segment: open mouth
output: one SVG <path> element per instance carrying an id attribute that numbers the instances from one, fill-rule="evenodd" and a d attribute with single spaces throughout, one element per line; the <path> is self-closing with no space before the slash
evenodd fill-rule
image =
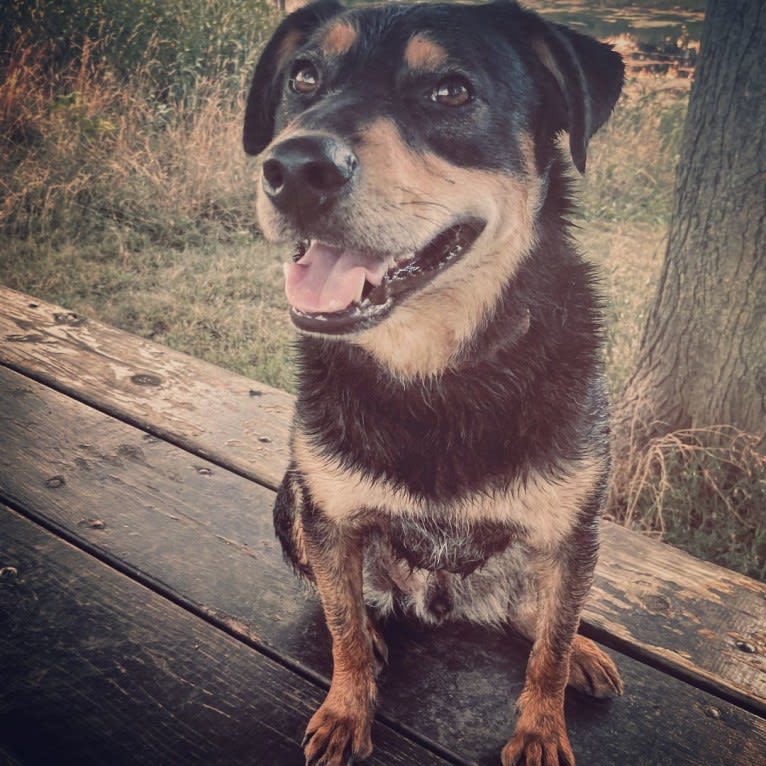
<path id="1" fill-rule="evenodd" d="M 450 226 L 417 252 L 396 256 L 364 253 L 311 241 L 299 243 L 292 263 L 285 264 L 285 287 L 293 323 L 302 330 L 327 334 L 342 334 L 370 328 L 386 316 L 399 300 L 426 285 L 438 274 L 461 258 L 471 247 L 484 229 L 485 223 L 477 219 L 469 219 Z"/>

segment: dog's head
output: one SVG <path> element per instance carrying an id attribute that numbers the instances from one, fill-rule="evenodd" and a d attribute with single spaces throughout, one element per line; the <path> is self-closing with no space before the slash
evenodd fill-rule
<path id="1" fill-rule="evenodd" d="M 245 151 L 262 156 L 257 215 L 267 238 L 300 243 L 294 262 L 286 267 L 286 288 L 294 324 L 309 332 L 340 335 L 382 356 L 401 355 L 401 333 L 411 334 L 417 322 L 423 339 L 418 373 L 436 371 L 490 313 L 502 289 L 534 242 L 536 217 L 544 198 L 547 171 L 556 151 L 556 135 L 567 130 L 573 165 L 584 171 L 588 138 L 607 118 L 620 92 L 623 74 L 622 60 L 610 47 L 544 20 L 509 1 L 482 5 L 392 5 L 346 9 L 334 0 L 322 0 L 292 13 L 279 26 L 256 67 L 247 104 L 244 132 Z"/>

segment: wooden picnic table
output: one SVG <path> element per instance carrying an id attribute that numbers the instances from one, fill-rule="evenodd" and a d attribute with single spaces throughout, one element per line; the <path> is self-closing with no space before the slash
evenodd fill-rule
<path id="1" fill-rule="evenodd" d="M 0 286 L 0 764 L 238 764 L 290 766 L 303 764 L 300 744 L 306 722 L 323 697 L 331 670 L 329 639 L 315 595 L 299 584 L 283 561 L 270 524 L 274 490 L 285 467 L 292 398 L 283 392 Z M 766 586 L 606 522 L 596 580 L 581 630 L 607 647 L 624 675 L 626 696 L 606 703 L 568 692 L 567 723 L 579 766 L 765 766 L 766 752 Z M 371 765 L 495 764 L 512 727 L 512 706 L 520 691 L 528 647 L 504 632 L 459 625 L 429 630 L 410 623 L 389 623 L 385 629 L 392 661 L 382 684 Z"/>

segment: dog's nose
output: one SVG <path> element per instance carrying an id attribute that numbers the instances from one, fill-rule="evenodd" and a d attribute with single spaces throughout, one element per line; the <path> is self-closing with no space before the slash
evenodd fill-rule
<path id="1" fill-rule="evenodd" d="M 289 138 L 275 145 L 264 161 L 262 167 L 262 181 L 264 191 L 276 206 L 286 212 L 294 211 L 304 214 L 321 209 L 348 189 L 357 167 L 358 161 L 352 150 L 341 140 L 327 134 L 312 134 Z"/>

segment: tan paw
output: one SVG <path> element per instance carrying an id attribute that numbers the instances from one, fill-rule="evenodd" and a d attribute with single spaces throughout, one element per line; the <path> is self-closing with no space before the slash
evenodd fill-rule
<path id="1" fill-rule="evenodd" d="M 328 697 L 309 722 L 303 742 L 306 766 L 345 766 L 368 757 L 372 752 L 371 731 L 371 716 L 362 711 L 348 707 L 340 710 L 332 704 Z"/>
<path id="2" fill-rule="evenodd" d="M 575 766 L 575 760 L 562 719 L 554 723 L 542 721 L 532 725 L 525 725 L 523 714 L 512 737 L 502 750 L 501 759 L 503 766 Z"/>
<path id="3" fill-rule="evenodd" d="M 569 686 L 581 692 L 598 699 L 605 699 L 623 695 L 624 687 L 620 674 L 611 658 L 592 641 L 578 634 L 574 641 L 570 664 Z"/>

